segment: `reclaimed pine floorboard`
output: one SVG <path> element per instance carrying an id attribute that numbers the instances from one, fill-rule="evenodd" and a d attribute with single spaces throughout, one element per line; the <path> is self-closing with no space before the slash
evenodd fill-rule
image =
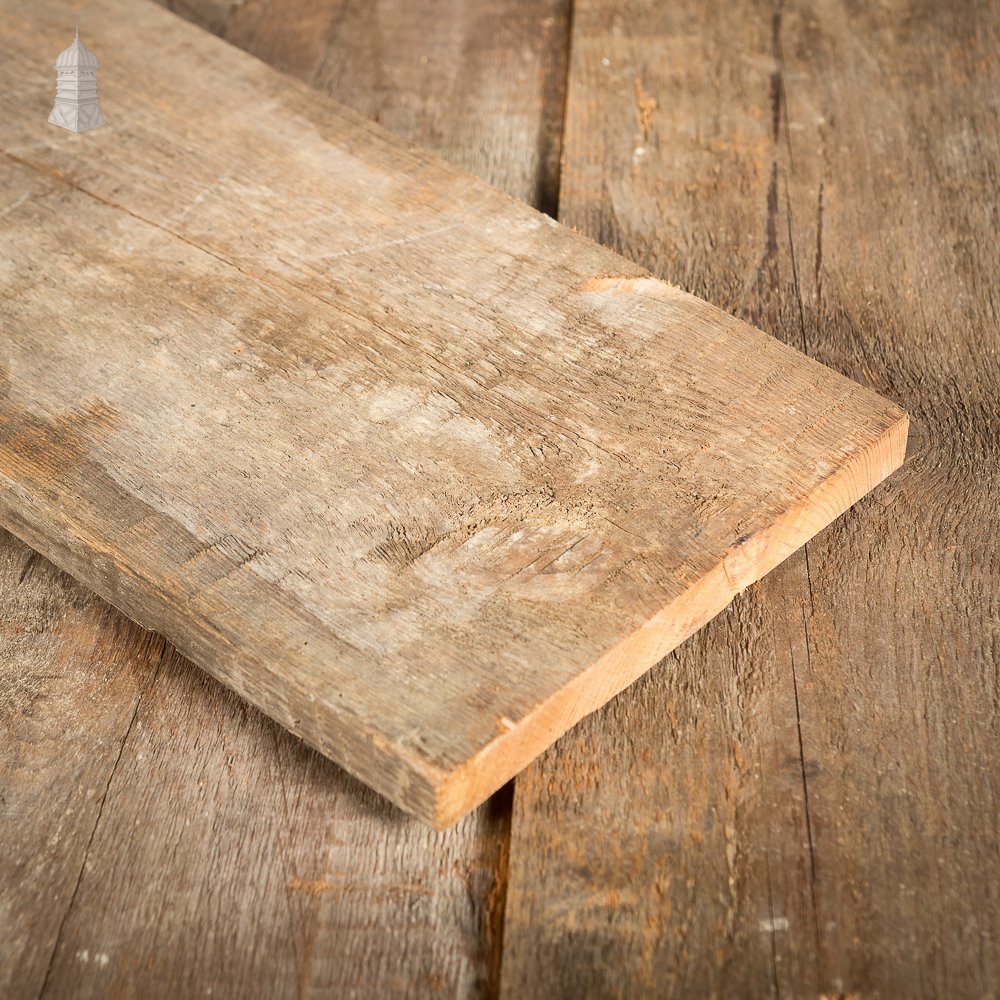
<path id="1" fill-rule="evenodd" d="M 1000 161 L 1000 16 L 995 5 L 891 1 L 880 5 L 822 3 L 576 2 L 574 12 L 559 218 L 898 401 L 914 418 L 910 454 L 904 470 L 741 598 L 647 676 L 561 740 L 516 781 L 502 989 L 508 997 L 996 997 L 1000 974 L 1000 767 L 1000 571 L 997 548 L 1000 447 L 996 164 Z"/>
<path id="2" fill-rule="evenodd" d="M 8 534 L 0 531 L 0 717 L 6 741 L 0 756 L 0 927 L 0 995 L 11 998 L 113 996 L 293 997 L 496 996 L 499 975 L 509 789 L 444 833 L 432 834 L 245 703 Z M 315 84 L 357 110 L 529 203 L 552 206 L 556 186 L 567 29 L 566 4 L 497 2 L 489 18 L 463 4 L 418 4 L 382 1 L 376 4 L 197 5 L 182 12 L 252 51 L 304 79 L 325 62 L 326 76 Z M 496 68 L 472 81 L 477 62 Z M 435 18 L 446 18 L 450 31 L 443 41 Z M 308 72 L 295 64 L 309 46 Z M 261 19 L 254 34 L 246 25 L 249 14 Z"/>
<path id="3" fill-rule="evenodd" d="M 441 829 L 477 806 L 573 724 L 621 690 L 888 475 L 902 462 L 908 418 L 895 404 L 501 193 L 150 4 L 95 3 L 118 74 L 103 91 L 120 124 L 85 136 L 55 136 L 36 122 L 42 96 L 23 84 L 37 48 L 57 45 L 65 5 L 6 0 L 13 32 L 3 67 L 15 110 L 4 137 L 8 240 L 0 457 L 0 516 L 16 533 L 401 807 Z"/>

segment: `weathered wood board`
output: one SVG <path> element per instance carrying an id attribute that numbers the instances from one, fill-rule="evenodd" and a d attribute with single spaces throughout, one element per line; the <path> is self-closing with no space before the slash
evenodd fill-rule
<path id="1" fill-rule="evenodd" d="M 106 129 L 72 136 L 45 125 L 49 92 L 37 70 L 39 52 L 59 52 L 72 16 L 66 4 L 7 2 L 1 74 L 11 111 L 0 138 L 4 198 L 0 356 L 0 517 L 16 534 L 403 808 L 440 827 L 467 812 L 581 717 L 610 698 L 888 474 L 902 460 L 907 418 L 896 406 L 389 134 L 154 6 L 106 0 L 91 7 Z"/>

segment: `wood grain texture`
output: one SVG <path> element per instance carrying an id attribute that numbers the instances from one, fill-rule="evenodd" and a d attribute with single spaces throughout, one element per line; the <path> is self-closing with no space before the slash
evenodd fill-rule
<path id="1" fill-rule="evenodd" d="M 126 622 L 119 614 L 5 532 L 0 532 L 0 597 L 4 614 L 0 623 L 0 725 L 4 736 L 0 757 L 0 925 L 5 929 L 0 949 L 0 995 L 6 997 L 39 996 L 63 918 L 76 890 L 77 882 L 121 747 L 121 737 L 131 729 L 145 681 L 157 670 L 167 644 Z"/>
<path id="2" fill-rule="evenodd" d="M 248 0 L 239 4 L 185 0 L 169 0 L 166 5 L 271 65 L 332 96 L 396 134 L 412 140 L 550 215 L 556 212 L 566 73 L 569 0 L 505 0 L 501 3 L 470 4 L 461 0 L 422 0 L 418 3 L 397 0 L 310 2 L 302 0 Z"/>
<path id="3" fill-rule="evenodd" d="M 620 690 L 893 470 L 902 458 L 907 418 L 896 406 L 379 129 L 151 5 L 132 9 L 108 0 L 101 6 L 120 81 L 103 88 L 120 124 L 72 148 L 39 131 L 27 93 L 4 141 L 12 295 L 5 303 L 5 406 L 0 444 L 3 519 L 17 534 L 391 800 L 436 826 L 446 826 L 491 794 L 569 726 Z M 14 94 L 34 50 L 55 42 L 65 9 L 10 3 L 16 34 L 6 72 Z M 214 123 L 200 114 L 205 92 L 216 94 Z M 156 45 L 164 56 L 151 67 L 142 55 Z"/>
<path id="4" fill-rule="evenodd" d="M 7 541 L 0 583 L 10 621 L 0 637 L 0 679 L 6 747 L 2 760 L 3 822 L 0 831 L 0 914 L 7 932 L 0 951 L 4 997 L 212 996 L 400 995 L 407 990 L 472 997 L 491 992 L 498 967 L 496 915 L 490 910 L 502 861 L 505 802 L 483 808 L 447 834 L 436 834 L 405 816 L 178 657 L 160 638 L 142 632 L 19 543 Z M 373 932 L 397 943 L 394 949 L 372 947 Z"/>
<path id="5" fill-rule="evenodd" d="M 0 754 L 0 925 L 11 929 L 0 942 L 0 993 L 5 997 L 135 995 L 172 998 L 211 990 L 214 997 L 346 995 L 377 998 L 402 995 L 495 996 L 499 974 L 509 801 L 508 789 L 444 834 L 432 835 L 214 682 L 7 534 L 0 531 L 0 691 L 6 741 Z M 452 91 L 442 89 L 442 75 L 428 75 L 420 55 L 438 34 L 432 20 L 415 23 L 409 51 L 391 46 L 394 81 L 365 112 L 385 119 L 398 101 L 420 112 L 392 122 L 407 137 L 426 144 L 526 201 L 552 181 L 525 177 L 523 164 L 537 147 L 528 130 L 510 137 L 503 157 L 489 151 L 493 136 L 505 130 L 504 105 L 531 101 L 518 76 L 496 75 L 494 98 L 478 120 L 482 135 L 452 131 Z M 376 24 L 350 25 L 351 46 L 331 52 L 329 63 L 364 73 L 380 45 Z M 481 19 L 455 11 L 450 35 L 455 47 L 439 56 L 460 75 L 462 50 L 489 50 Z M 536 86 L 535 115 L 539 123 L 551 115 L 553 96 L 541 83 L 563 71 L 564 50 L 554 44 L 527 70 Z M 498 5 L 525 38 L 533 38 L 547 19 L 566 18 L 560 5 Z M 345 100 L 357 98 L 347 73 L 328 89 Z M 326 11 L 313 7 L 318 38 Z"/>
<path id="6" fill-rule="evenodd" d="M 897 400 L 915 417 L 911 454 L 902 472 L 745 595 L 632 688 L 565 737 L 516 781 L 505 939 L 505 996 L 686 997 L 695 996 L 994 997 L 1000 980 L 997 748 L 999 744 L 998 394 L 996 163 L 999 155 L 1000 25 L 995 5 L 799 3 L 581 3 L 575 5 L 560 211 L 562 219 Z"/>

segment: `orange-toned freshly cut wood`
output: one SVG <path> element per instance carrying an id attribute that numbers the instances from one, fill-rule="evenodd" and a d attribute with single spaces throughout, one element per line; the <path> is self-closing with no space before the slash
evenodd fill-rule
<path id="1" fill-rule="evenodd" d="M 63 2 L 5 0 L 6 46 L 0 73 L 10 113 L 0 137 L 4 214 L 0 261 L 0 519 L 27 542 L 405 809 L 442 827 L 484 799 L 576 721 L 605 702 L 893 470 L 902 461 L 907 417 L 893 404 L 447 165 L 152 5 L 99 0 L 90 12 L 106 128 L 74 136 L 45 125 L 48 98 L 32 76 L 39 53 L 59 51 L 72 15 Z"/>

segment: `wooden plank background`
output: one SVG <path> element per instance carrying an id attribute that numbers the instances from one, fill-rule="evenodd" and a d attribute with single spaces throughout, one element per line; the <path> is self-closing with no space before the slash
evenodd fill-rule
<path id="1" fill-rule="evenodd" d="M 483 176 L 584 231 L 900 402 L 913 416 L 910 459 L 903 472 L 733 606 L 650 675 L 561 741 L 508 790 L 447 834 L 432 834 L 406 819 L 9 538 L 0 550 L 0 714 L 8 740 L 0 764 L 0 991 L 12 996 L 394 996 L 997 996 L 1000 967 L 998 523 L 997 176 L 1000 147 L 1000 14 L 992 4 L 889 0 L 876 8 L 843 3 L 615 3 L 493 3 L 323 3 L 294 0 L 201 4 L 179 12 Z"/>
<path id="2" fill-rule="evenodd" d="M 998 846 L 998 472 L 997 199 L 989 177 L 997 161 L 998 11 L 964 4 L 961 17 L 935 4 L 602 3 L 575 3 L 560 217 L 898 401 L 913 415 L 913 451 L 903 472 L 741 599 L 637 687 L 567 736 L 516 784 L 503 976 L 504 992 L 575 998 L 598 986 L 601 995 L 939 997 L 995 995 L 1000 986 Z M 657 101 L 643 130 L 636 95 Z"/>

